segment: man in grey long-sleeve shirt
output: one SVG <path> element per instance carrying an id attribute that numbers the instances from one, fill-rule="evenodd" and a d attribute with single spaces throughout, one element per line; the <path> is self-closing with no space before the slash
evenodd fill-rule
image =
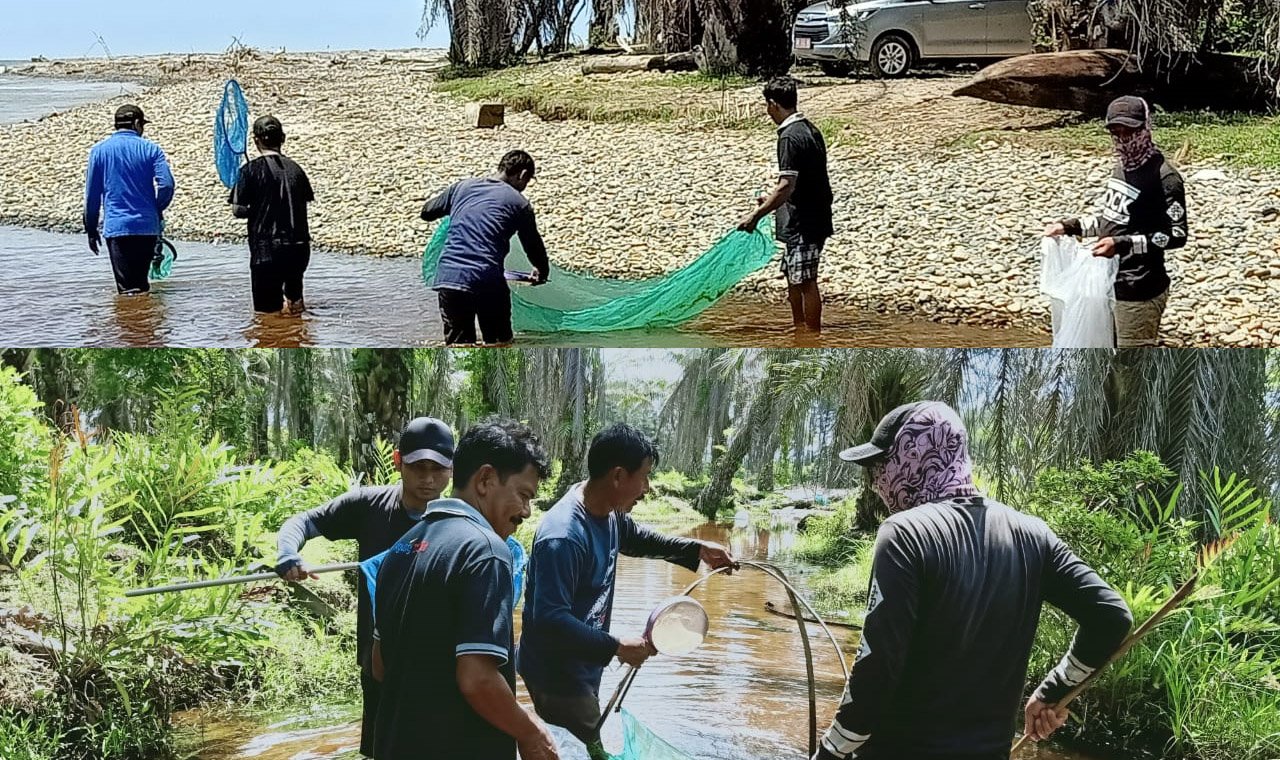
<path id="1" fill-rule="evenodd" d="M 939 402 L 920 402 L 895 409 L 881 421 L 870 442 L 841 452 L 841 458 L 867 466 L 874 489 L 891 509 L 877 536 L 866 620 L 859 653 L 835 720 L 815 753 L 815 760 L 911 757 L 916 760 L 1006 760 L 1043 601 L 1058 607 L 1080 624 L 1070 650 L 1039 687 L 1025 707 L 1026 733 L 1035 740 L 1046 738 L 1065 721 L 1065 710 L 1052 707 L 1068 690 L 1101 665 L 1118 648 L 1133 622 L 1125 602 L 1041 521 L 982 496 L 973 484 L 965 428 L 953 409 Z"/>
<path id="2" fill-rule="evenodd" d="M 419 521 L 429 502 L 438 499 L 450 480 L 455 443 L 453 433 L 446 424 L 434 418 L 420 417 L 410 421 L 402 432 L 393 456 L 395 466 L 401 475 L 401 484 L 356 488 L 323 505 L 290 518 L 279 530 L 277 572 L 285 579 L 299 581 L 310 576 L 299 553 L 307 540 L 320 536 L 333 540 L 355 539 L 358 543 L 358 557 L 362 561 L 387 550 Z M 357 653 L 361 674 L 363 709 L 361 753 L 373 757 L 373 727 L 378 705 L 379 685 L 373 677 L 371 655 L 373 631 L 372 608 L 366 583 L 358 582 Z"/>
<path id="3" fill-rule="evenodd" d="M 540 718 L 569 730 L 587 745 L 593 757 L 605 757 L 596 725 L 600 718 L 599 689 L 603 669 L 614 657 L 636 667 L 654 652 L 642 636 L 619 638 L 609 633 L 618 555 L 663 559 L 695 572 L 702 561 L 713 569 L 735 564 L 732 556 L 720 544 L 665 536 L 635 523 L 628 514 L 649 489 L 649 476 L 659 457 L 655 446 L 639 429 L 618 423 L 595 436 L 588 453 L 589 480 L 572 488 L 545 516 L 537 529 L 528 569 L 526 597 L 517 666 Z"/>

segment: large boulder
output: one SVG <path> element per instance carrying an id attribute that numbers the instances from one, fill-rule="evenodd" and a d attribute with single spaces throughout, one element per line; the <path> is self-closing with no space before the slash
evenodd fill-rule
<path id="1" fill-rule="evenodd" d="M 1101 115 L 1110 101 L 1121 95 L 1139 95 L 1170 110 L 1203 109 L 1242 111 L 1261 111 L 1270 105 L 1272 92 L 1258 73 L 1255 61 L 1243 56 L 1220 54 L 1181 54 L 1143 67 L 1128 50 L 1102 49 L 1033 54 L 1002 60 L 983 69 L 953 94 L 1009 104 L 1082 112 L 1091 115 Z"/>

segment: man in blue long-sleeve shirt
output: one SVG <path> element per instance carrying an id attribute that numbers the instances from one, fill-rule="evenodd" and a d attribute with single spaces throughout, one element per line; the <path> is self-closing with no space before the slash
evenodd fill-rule
<path id="1" fill-rule="evenodd" d="M 88 161 L 83 222 L 91 251 L 97 256 L 101 237 L 105 236 L 118 291 L 123 294 L 147 293 L 150 289 L 149 271 L 161 232 L 161 216 L 174 197 L 175 183 L 166 156 L 158 145 L 142 137 L 146 120 L 140 107 L 130 104 L 119 107 L 115 115 L 115 132 L 92 148 Z M 100 215 L 103 229 L 99 233 Z"/>
<path id="2" fill-rule="evenodd" d="M 663 559 L 695 572 L 702 561 L 714 569 L 735 564 L 726 548 L 710 542 L 666 536 L 636 524 L 628 514 L 649 488 L 649 476 L 659 457 L 653 442 L 633 426 L 617 424 L 599 433 L 592 441 L 587 458 L 589 480 L 574 486 L 545 516 L 537 529 L 530 558 L 517 667 L 540 718 L 565 728 L 586 744 L 594 757 L 605 757 L 596 725 L 600 719 L 599 690 L 603 669 L 614 657 L 636 667 L 654 652 L 641 636 L 619 638 L 609 633 L 618 555 Z"/>

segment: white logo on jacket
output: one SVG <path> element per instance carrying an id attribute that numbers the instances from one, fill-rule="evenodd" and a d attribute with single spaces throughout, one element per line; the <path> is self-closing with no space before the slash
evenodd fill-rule
<path id="1" fill-rule="evenodd" d="M 1122 179 L 1113 176 L 1108 181 L 1100 201 L 1101 211 L 1102 216 L 1113 223 L 1120 225 L 1128 225 L 1130 221 L 1130 207 L 1140 194 L 1139 190 Z"/>

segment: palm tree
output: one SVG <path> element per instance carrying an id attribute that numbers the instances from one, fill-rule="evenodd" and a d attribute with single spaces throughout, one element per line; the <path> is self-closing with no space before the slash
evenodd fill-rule
<path id="1" fill-rule="evenodd" d="M 359 413 L 355 422 L 356 464 L 365 473 L 375 473 L 378 463 L 375 439 L 379 437 L 394 442 L 407 421 L 407 405 L 412 377 L 412 349 L 354 349 L 351 358 L 350 369 Z"/>

